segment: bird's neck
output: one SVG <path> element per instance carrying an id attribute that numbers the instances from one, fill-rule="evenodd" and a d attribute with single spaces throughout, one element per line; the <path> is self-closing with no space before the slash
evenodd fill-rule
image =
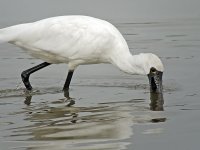
<path id="1" fill-rule="evenodd" d="M 119 68 L 122 71 L 129 74 L 136 74 L 145 75 L 144 65 L 142 60 L 141 55 L 133 55 L 129 52 L 127 53 L 123 53 L 123 54 L 112 59 L 112 64 Z"/>

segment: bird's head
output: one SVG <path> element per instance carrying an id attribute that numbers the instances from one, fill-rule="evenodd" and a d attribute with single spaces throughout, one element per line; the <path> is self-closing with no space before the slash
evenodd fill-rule
<path id="1" fill-rule="evenodd" d="M 162 93 L 162 77 L 164 69 L 163 63 L 162 62 L 159 57 L 154 54 L 150 53 L 141 53 L 140 56 L 142 58 L 143 64 L 143 68 L 146 75 L 148 76 L 149 80 L 150 88 L 150 92 L 158 93 Z"/>

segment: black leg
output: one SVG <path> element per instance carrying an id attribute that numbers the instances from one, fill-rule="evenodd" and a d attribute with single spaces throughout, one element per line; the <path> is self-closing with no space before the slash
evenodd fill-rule
<path id="1" fill-rule="evenodd" d="M 69 90 L 69 86 L 73 75 L 74 70 L 69 70 L 66 81 L 65 82 L 63 89 L 63 91 L 68 91 Z"/>
<path id="2" fill-rule="evenodd" d="M 44 62 L 36 66 L 26 70 L 21 73 L 22 80 L 27 90 L 32 90 L 32 87 L 29 81 L 29 76 L 33 73 L 49 65 L 51 65 L 51 64 L 47 62 Z"/>

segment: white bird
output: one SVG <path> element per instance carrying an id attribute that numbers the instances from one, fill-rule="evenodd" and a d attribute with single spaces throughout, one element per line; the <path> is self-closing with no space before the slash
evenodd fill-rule
<path id="1" fill-rule="evenodd" d="M 64 63 L 68 64 L 69 72 L 65 83 L 63 89 L 64 90 L 68 91 L 72 76 L 74 71 L 79 65 L 105 63 L 110 63 L 117 67 L 122 71 L 129 74 L 133 74 L 148 75 L 149 79 L 151 92 L 162 92 L 162 75 L 164 68 L 162 63 L 158 56 L 151 53 L 143 53 L 136 55 L 132 55 L 129 50 L 127 43 L 120 32 L 113 25 L 106 21 L 87 16 L 59 16 L 37 21 L 37 22 L 21 24 L 1 29 L 0 30 L 0 42 L 7 42 L 20 47 L 34 57 L 44 61 L 45 62 L 22 72 L 21 76 L 24 84 L 27 90 L 32 90 L 32 87 L 29 81 L 30 74 L 49 65 L 54 64 Z"/>

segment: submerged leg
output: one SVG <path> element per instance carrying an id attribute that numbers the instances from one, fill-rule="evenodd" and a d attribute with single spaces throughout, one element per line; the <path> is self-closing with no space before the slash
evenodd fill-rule
<path id="1" fill-rule="evenodd" d="M 73 75 L 74 70 L 69 70 L 66 81 L 65 82 L 63 89 L 63 91 L 68 91 L 69 90 L 69 86 Z"/>
<path id="2" fill-rule="evenodd" d="M 27 90 L 32 90 L 32 87 L 29 81 L 29 76 L 33 73 L 47 66 L 51 65 L 51 64 L 47 62 L 44 62 L 40 64 L 24 71 L 21 73 L 21 77 L 24 84 Z"/>

